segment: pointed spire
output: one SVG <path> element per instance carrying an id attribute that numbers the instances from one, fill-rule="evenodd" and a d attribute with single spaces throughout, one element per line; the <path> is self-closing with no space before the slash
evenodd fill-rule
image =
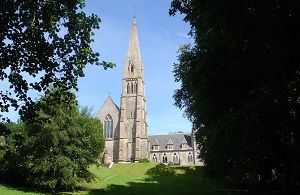
<path id="1" fill-rule="evenodd" d="M 141 60 L 141 56 L 140 52 L 138 36 L 137 31 L 136 19 L 137 18 L 133 17 L 133 21 L 131 30 L 131 34 L 130 36 L 128 48 L 127 57 L 136 60 Z"/>
<path id="2" fill-rule="evenodd" d="M 140 51 L 138 36 L 137 30 L 136 19 L 134 16 L 133 19 L 130 37 L 128 47 L 127 55 L 124 68 L 124 77 L 129 77 L 129 73 L 131 69 L 129 66 L 133 65 L 135 70 L 134 73 L 135 76 L 142 76 L 143 72 L 143 64 L 141 56 Z"/>

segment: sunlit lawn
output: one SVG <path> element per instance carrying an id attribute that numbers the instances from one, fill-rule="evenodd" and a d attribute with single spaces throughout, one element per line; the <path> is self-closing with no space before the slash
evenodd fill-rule
<path id="1" fill-rule="evenodd" d="M 93 166 L 90 168 L 91 172 L 95 174 L 95 180 L 91 183 L 81 183 L 78 190 L 74 192 L 60 192 L 63 194 L 127 194 L 142 194 L 140 195 L 151 194 L 155 195 L 158 194 L 217 194 L 238 194 L 235 192 L 225 187 L 222 181 L 215 179 L 203 177 L 202 172 L 203 167 L 170 167 L 174 174 L 171 174 L 160 172 L 159 165 L 151 163 L 132 163 L 130 164 L 115 164 L 111 169 L 100 166 L 99 167 Z M 0 185 L 0 195 L 13 194 L 11 195 L 26 194 L 38 194 L 25 189 L 19 188 L 6 187 Z M 156 174 L 151 174 L 149 170 L 153 170 Z"/>

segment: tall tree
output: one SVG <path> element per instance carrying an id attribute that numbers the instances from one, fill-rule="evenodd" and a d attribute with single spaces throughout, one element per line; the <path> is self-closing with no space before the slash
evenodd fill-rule
<path id="1" fill-rule="evenodd" d="M 83 70 L 87 63 L 102 65 L 106 68 L 113 66 L 113 63 L 99 62 L 99 54 L 93 51 L 91 47 L 93 30 L 99 28 L 100 19 L 95 15 L 88 16 L 82 11 L 85 5 L 85 0 L 2 0 L 0 6 L 0 85 L 8 84 L 7 90 L 0 90 L 0 112 L 7 112 L 10 106 L 16 109 L 22 104 L 21 111 L 25 109 L 32 101 L 28 93 L 31 90 L 40 92 L 47 90 L 50 85 L 57 87 L 68 89 L 77 89 L 77 78 L 84 76 Z"/>
<path id="2" fill-rule="evenodd" d="M 104 147 L 104 143 L 102 127 L 100 120 L 92 117 L 88 109 L 83 109 L 79 111 L 75 95 L 67 91 L 52 90 L 39 100 L 32 109 L 33 111 L 30 116 L 22 117 L 26 125 L 28 136 L 26 143 L 26 153 L 28 164 L 29 176 L 28 180 L 32 183 L 38 186 L 49 189 L 71 189 L 75 187 L 77 181 L 81 179 L 85 180 L 90 179 L 88 169 L 89 165 L 96 163 L 99 159 Z"/>
<path id="3" fill-rule="evenodd" d="M 221 173 L 240 179 L 247 179 L 265 183 L 280 182 L 285 190 L 299 188 L 300 154 L 299 144 L 300 140 L 299 123 L 300 101 L 300 75 L 299 62 L 300 50 L 299 46 L 300 42 L 300 3 L 296 0 L 265 0 L 261 1 L 215 0 L 173 0 L 170 11 L 170 16 L 179 12 L 185 15 L 184 20 L 190 23 L 191 27 L 190 33 L 195 42 L 193 46 L 188 45 L 182 46 L 179 52 L 178 62 L 174 67 L 175 80 L 181 83 L 181 88 L 176 91 L 174 95 L 177 106 L 185 109 L 186 114 L 192 121 L 197 131 L 196 135 L 201 154 L 208 168 L 214 169 Z"/>
<path id="4" fill-rule="evenodd" d="M 103 150 L 104 144 L 102 126 L 99 120 L 92 117 L 88 108 L 83 108 L 79 110 L 74 94 L 67 91 L 53 90 L 49 91 L 30 108 L 32 112 L 25 113 L 21 117 L 24 122 L 12 123 L 5 123 L 1 129 L 5 129 L 2 134 L 0 141 L 0 182 L 26 185 L 31 184 L 48 190 L 69 189 L 73 189 L 78 181 L 83 180 L 90 181 L 92 175 L 88 171 L 89 165 L 96 163 L 100 160 L 100 156 Z"/>

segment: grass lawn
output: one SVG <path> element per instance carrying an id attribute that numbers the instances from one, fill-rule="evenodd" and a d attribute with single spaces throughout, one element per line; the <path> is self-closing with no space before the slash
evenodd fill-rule
<path id="1" fill-rule="evenodd" d="M 208 194 L 240 194 L 229 189 L 228 189 L 222 181 L 211 178 L 203 177 L 203 167 L 165 167 L 158 164 L 148 163 L 132 163 L 128 164 L 115 164 L 111 169 L 100 166 L 99 167 L 93 166 L 90 168 L 91 172 L 95 174 L 95 180 L 91 183 L 83 183 L 79 184 L 79 190 L 75 192 L 63 192 L 60 194 L 114 194 L 118 195 L 135 194 L 142 194 L 140 195 L 151 194 L 155 195 L 158 194 L 199 194 L 203 195 Z M 30 191 L 23 188 L 14 188 L 0 185 L 0 195 L 39 194 L 39 193 Z"/>

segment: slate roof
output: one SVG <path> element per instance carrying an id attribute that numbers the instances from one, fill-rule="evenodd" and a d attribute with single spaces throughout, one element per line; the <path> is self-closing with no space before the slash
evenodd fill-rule
<path id="1" fill-rule="evenodd" d="M 168 143 L 169 145 L 171 141 L 173 144 L 173 150 L 182 150 L 181 148 L 181 144 L 186 142 L 187 146 L 188 144 L 187 150 L 188 150 L 192 149 L 191 136 L 192 135 L 188 134 L 181 133 L 179 134 L 175 134 L 157 135 L 150 135 L 149 134 L 148 139 L 150 142 L 150 147 L 152 148 L 153 145 L 157 145 L 158 142 L 159 144 L 159 151 L 167 151 L 166 146 Z"/>

